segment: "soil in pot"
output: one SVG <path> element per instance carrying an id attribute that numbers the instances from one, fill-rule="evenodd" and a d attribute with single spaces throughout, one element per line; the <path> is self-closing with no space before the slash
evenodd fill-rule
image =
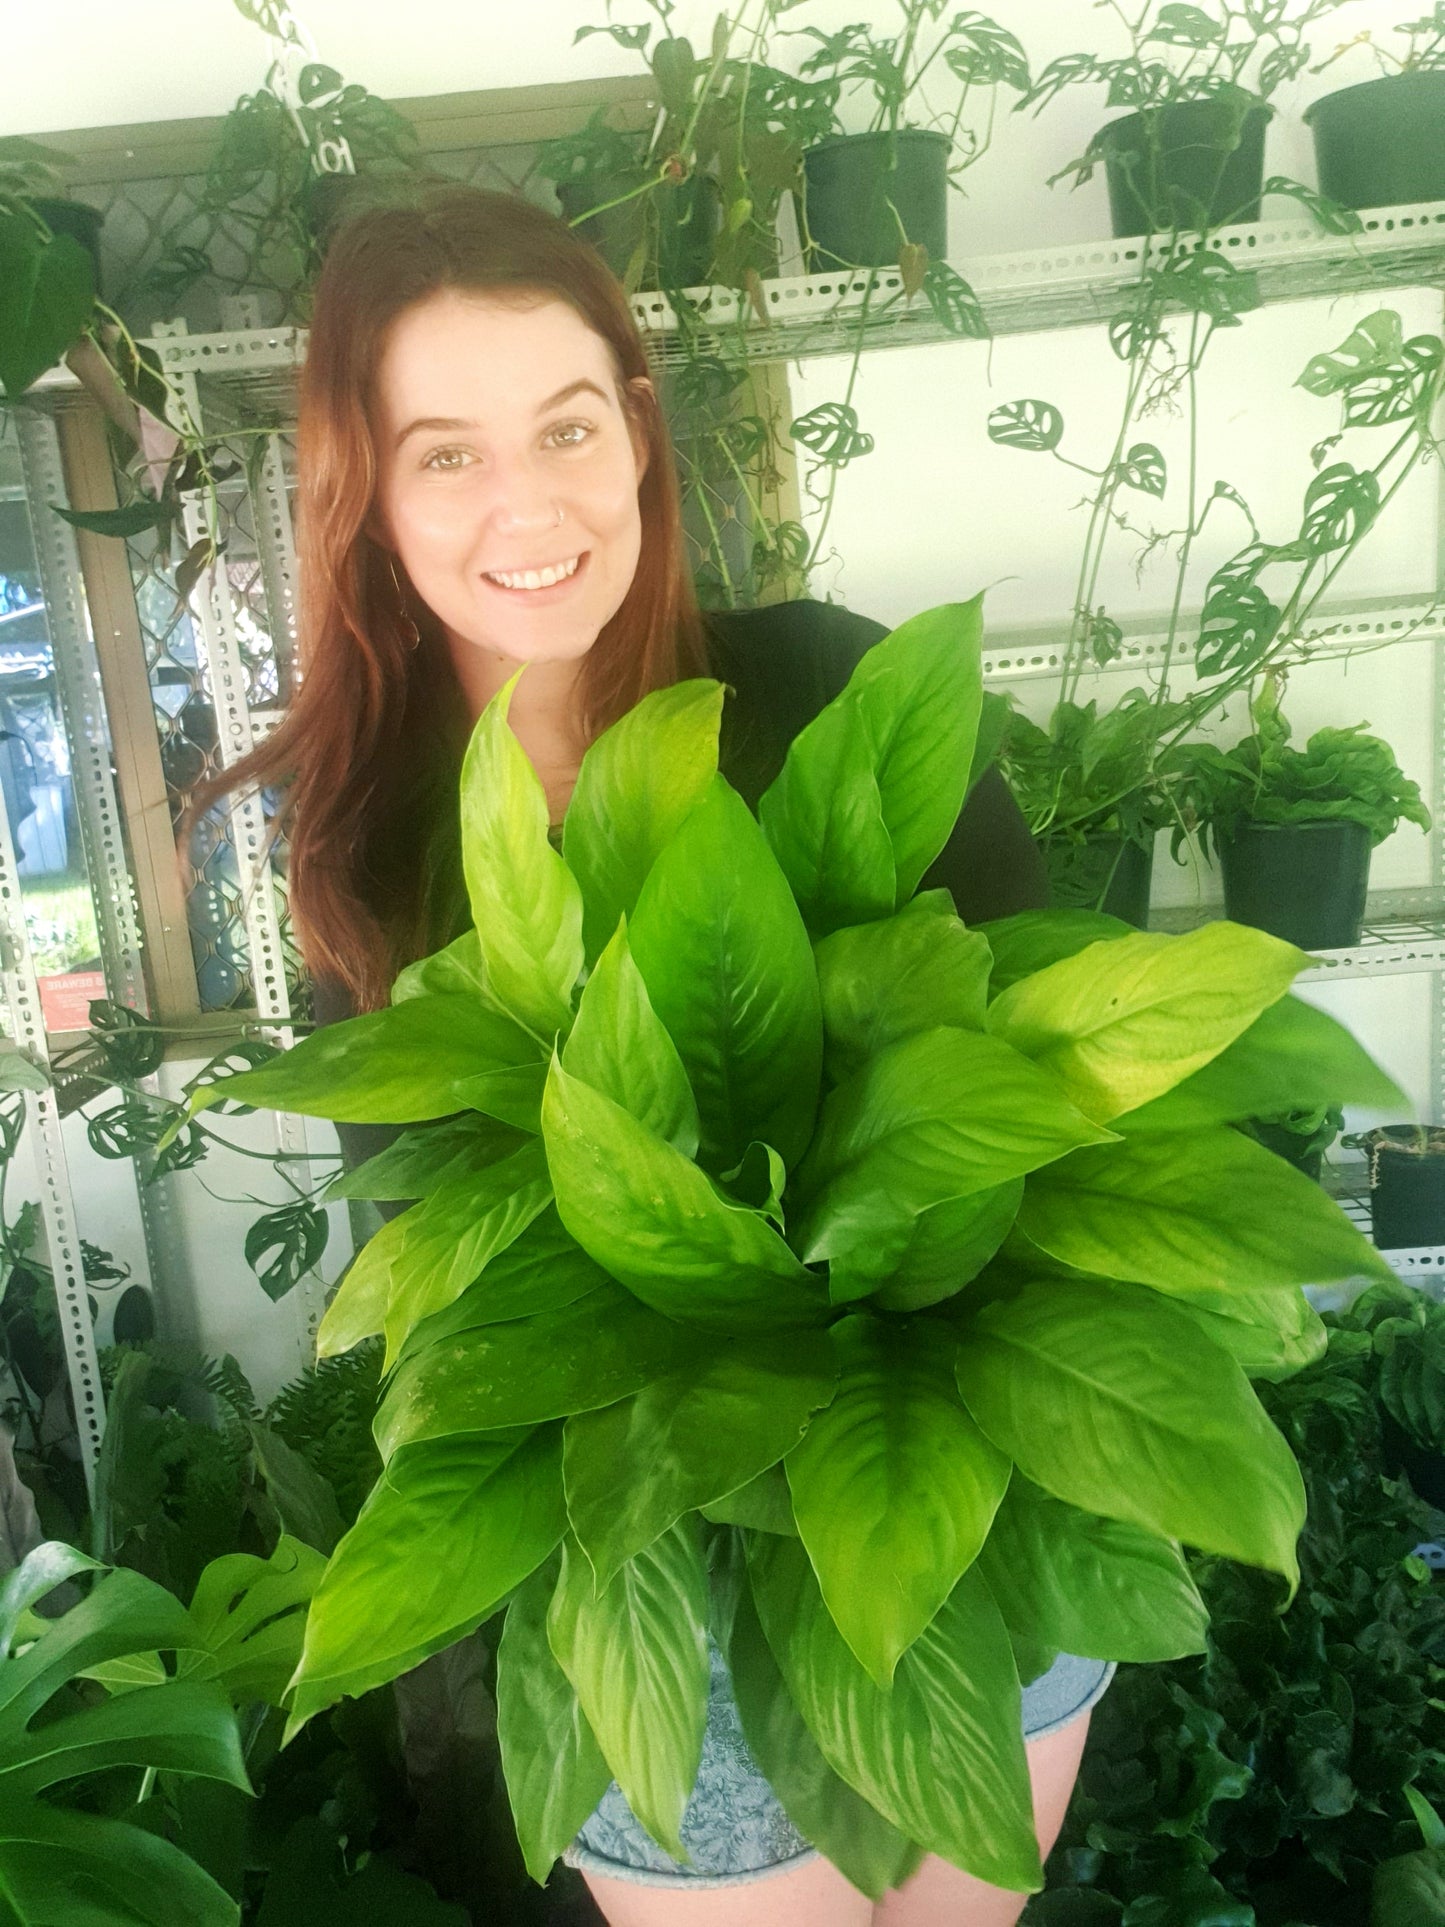
<path id="1" fill-rule="evenodd" d="M 1054 838 L 1045 847 L 1052 905 L 1059 908 L 1083 908 L 1100 910 L 1142 929 L 1147 928 L 1152 877 L 1153 848 L 1116 835 L 1098 835 L 1077 843 Z"/>
<path id="2" fill-rule="evenodd" d="M 1359 943 L 1365 908 L 1372 840 L 1367 827 L 1347 818 L 1290 824 L 1243 823 L 1233 837 L 1219 842 L 1226 915 L 1232 920 L 1259 928 L 1308 950 L 1349 947 Z"/>
<path id="3" fill-rule="evenodd" d="M 883 132 L 829 138 L 804 151 L 805 217 L 812 244 L 804 249 L 804 271 L 811 274 L 849 266 L 890 266 L 897 263 L 903 240 L 924 245 L 932 262 L 947 259 L 947 164 L 952 146 L 946 134 L 932 130 L 904 129 L 894 134 Z"/>
<path id="4" fill-rule="evenodd" d="M 1096 140 L 1105 158 L 1113 234 L 1118 238 L 1258 220 L 1260 211 L 1265 135 L 1272 108 L 1224 97 L 1143 109 L 1105 125 Z"/>
<path id="5" fill-rule="evenodd" d="M 1445 1127 L 1396 1125 L 1379 1127 L 1362 1134 L 1359 1141 L 1367 1152 L 1373 1240 L 1381 1250 L 1445 1245 Z"/>
<path id="6" fill-rule="evenodd" d="M 1312 102 L 1303 115 L 1313 135 L 1321 193 L 1349 208 L 1356 209 L 1445 200 L 1445 70 L 1387 76 L 1338 91 Z"/>

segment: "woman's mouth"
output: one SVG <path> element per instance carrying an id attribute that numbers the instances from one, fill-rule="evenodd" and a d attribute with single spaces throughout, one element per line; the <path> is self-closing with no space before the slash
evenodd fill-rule
<path id="1" fill-rule="evenodd" d="M 512 600 L 548 604 L 563 599 L 583 577 L 587 570 L 591 552 L 583 550 L 575 560 L 571 573 L 548 585 L 526 586 L 527 574 L 508 575 L 508 580 L 504 582 L 485 572 L 481 579 L 494 591 Z M 545 570 L 528 574 L 547 574 Z"/>

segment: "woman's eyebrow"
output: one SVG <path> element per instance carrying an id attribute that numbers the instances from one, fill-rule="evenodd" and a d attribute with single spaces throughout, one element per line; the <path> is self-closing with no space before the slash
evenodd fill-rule
<path id="1" fill-rule="evenodd" d="M 413 419 L 398 435 L 394 447 L 399 448 L 412 433 L 423 431 L 448 431 L 474 428 L 480 425 L 475 420 L 463 418 L 432 418 Z M 609 399 L 604 390 L 589 378 L 582 378 L 562 388 L 538 406 L 535 412 L 539 415 L 582 391 L 589 391 L 595 394 L 605 403 Z"/>

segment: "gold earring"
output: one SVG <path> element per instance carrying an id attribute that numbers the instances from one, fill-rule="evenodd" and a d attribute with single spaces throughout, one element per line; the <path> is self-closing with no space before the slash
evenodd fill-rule
<path id="1" fill-rule="evenodd" d="M 418 626 L 408 610 L 395 566 L 394 558 L 388 553 L 388 565 L 396 592 L 398 604 L 398 611 L 404 634 L 410 632 L 409 648 L 414 651 L 420 643 L 420 632 Z"/>

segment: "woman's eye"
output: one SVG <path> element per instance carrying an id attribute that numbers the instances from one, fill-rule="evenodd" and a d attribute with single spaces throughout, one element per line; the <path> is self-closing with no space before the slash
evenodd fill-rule
<path id="1" fill-rule="evenodd" d="M 460 467 L 468 452 L 459 448 L 441 448 L 430 452 L 423 460 L 422 466 L 450 470 Z"/>
<path id="2" fill-rule="evenodd" d="M 583 440 L 591 436 L 593 432 L 591 425 L 582 421 L 574 421 L 560 426 L 552 432 L 556 435 L 564 435 L 573 430 L 581 431 L 579 439 L 563 442 L 562 446 L 572 448 L 581 446 Z"/>

